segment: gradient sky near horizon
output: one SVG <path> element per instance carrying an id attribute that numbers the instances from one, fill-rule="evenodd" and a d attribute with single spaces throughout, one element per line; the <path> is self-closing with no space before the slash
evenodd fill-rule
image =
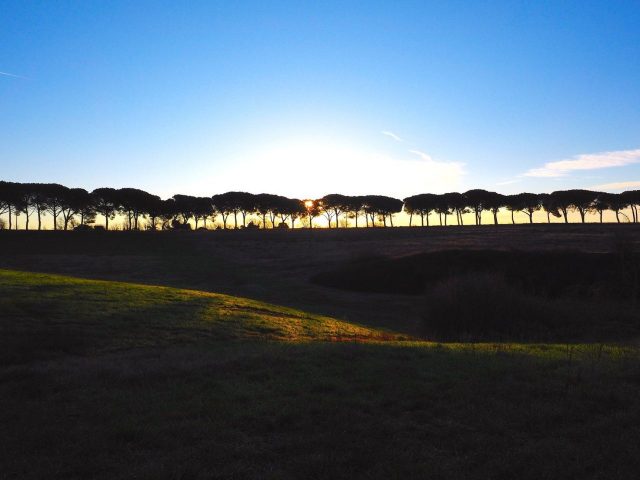
<path id="1" fill-rule="evenodd" d="M 640 1 L 436 2 L 410 1 L 231 1 L 147 2 L 48 1 L 4 0 L 0 5 L 0 179 L 15 181 L 54 182 L 87 188 L 135 186 L 166 197 L 176 193 L 206 195 L 231 190 L 277 193 L 297 197 L 317 197 L 327 193 L 407 195 L 484 188 L 506 193 L 583 187 L 613 191 L 640 188 Z"/>

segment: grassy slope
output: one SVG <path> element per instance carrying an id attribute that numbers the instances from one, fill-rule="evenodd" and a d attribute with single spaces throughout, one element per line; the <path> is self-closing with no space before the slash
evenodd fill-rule
<path id="1" fill-rule="evenodd" d="M 174 288 L 80 279 L 63 276 L 0 270 L 0 309 L 3 318 L 0 326 L 4 334 L 0 340 L 0 360 L 11 363 L 49 357 L 57 353 L 95 353 L 124 348 L 202 343 L 211 340 L 247 340 L 251 339 L 293 341 L 366 341 L 401 338 L 400 336 L 296 310 L 238 297 Z"/>
<path id="2" fill-rule="evenodd" d="M 416 478 L 633 478 L 640 468 L 636 447 L 640 442 L 640 371 L 635 350 L 600 346 L 450 345 L 390 341 L 395 336 L 330 319 L 235 297 L 159 287 L 81 280 L 58 276 L 0 271 L 0 318 L 3 365 L 0 369 L 0 423 L 3 427 L 0 457 L 4 478 Z"/>

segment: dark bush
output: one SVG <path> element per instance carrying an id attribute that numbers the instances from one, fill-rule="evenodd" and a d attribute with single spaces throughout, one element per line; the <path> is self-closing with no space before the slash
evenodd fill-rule
<path id="1" fill-rule="evenodd" d="M 447 278 L 427 291 L 425 295 L 425 309 L 423 325 L 425 336 L 439 340 L 456 341 L 597 341 L 627 338 L 638 335 L 640 324 L 637 313 L 631 304 L 568 296 L 557 298 L 526 293 L 507 280 L 503 275 L 495 273 L 468 273 Z"/>

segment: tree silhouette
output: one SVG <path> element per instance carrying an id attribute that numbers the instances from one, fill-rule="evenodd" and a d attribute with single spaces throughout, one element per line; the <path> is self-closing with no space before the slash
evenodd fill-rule
<path id="1" fill-rule="evenodd" d="M 541 200 L 540 196 L 532 193 L 519 193 L 521 194 L 510 195 L 506 197 L 507 209 L 511 211 L 512 221 L 515 225 L 514 212 L 521 212 L 526 213 L 529 219 L 529 223 L 533 223 L 533 214 L 541 208 Z"/>
<path id="2" fill-rule="evenodd" d="M 441 194 L 424 193 L 407 197 L 403 201 L 383 195 L 351 196 L 333 193 L 316 200 L 303 201 L 273 194 L 261 194 L 233 191 L 206 197 L 176 195 L 166 200 L 137 188 L 98 188 L 90 194 L 81 188 L 69 188 L 59 184 L 23 183 L 0 181 L 0 215 L 7 215 L 9 229 L 17 229 L 19 220 L 23 215 L 25 219 L 24 228 L 29 230 L 34 214 L 38 221 L 38 230 L 42 229 L 42 217 L 48 214 L 52 216 L 54 230 L 61 228 L 67 231 L 71 226 L 85 227 L 94 224 L 96 213 L 105 217 L 104 229 L 109 229 L 109 222 L 119 214 L 123 216 L 127 230 L 140 230 L 142 219 L 149 218 L 148 229 L 191 228 L 192 220 L 197 228 L 207 229 L 207 221 L 220 215 L 226 230 L 230 214 L 234 216 L 234 228 L 246 228 L 248 218 L 255 213 L 261 217 L 263 228 L 267 227 L 269 218 L 272 227 L 290 225 L 294 229 L 299 218 L 307 218 L 312 229 L 314 218 L 324 215 L 330 228 L 339 227 L 342 214 L 346 228 L 352 218 L 357 229 L 360 217 L 364 216 L 367 228 L 381 224 L 394 227 L 394 215 L 404 210 L 409 217 L 409 227 L 414 225 L 416 216 L 420 216 L 422 226 L 430 226 L 430 215 L 435 212 L 444 226 L 449 223 L 448 216 L 455 213 L 457 225 L 464 225 L 464 214 L 473 213 L 476 225 L 482 225 L 482 212 L 489 211 L 493 214 L 493 223 L 498 225 L 498 212 L 505 207 L 511 212 L 512 223 L 515 223 L 515 213 L 523 212 L 533 224 L 535 212 L 544 209 L 549 224 L 553 215 L 569 223 L 569 212 L 577 211 L 583 224 L 590 213 L 597 213 L 600 223 L 604 222 L 604 212 L 610 210 L 615 213 L 617 222 L 621 223 L 621 217 L 628 218 L 624 212 L 627 207 L 631 209 L 631 221 L 638 222 L 638 210 L 640 206 L 640 191 L 636 190 L 615 194 L 578 189 L 554 191 L 550 194 L 521 193 L 506 196 L 498 193 L 481 189 L 473 189 L 464 193 L 452 192 Z"/>
<path id="3" fill-rule="evenodd" d="M 481 214 L 483 210 L 488 208 L 487 203 L 492 193 L 482 189 L 474 189 L 468 191 L 463 194 L 466 200 L 465 204 L 472 210 L 475 215 L 475 224 L 480 226 L 481 222 Z M 456 211 L 459 211 L 459 208 L 456 208 Z"/>
<path id="4" fill-rule="evenodd" d="M 73 218 L 76 214 L 80 214 L 83 209 L 87 209 L 92 203 L 91 195 L 85 190 L 81 188 L 74 188 L 72 189 L 67 189 L 61 199 L 60 210 L 63 220 L 63 230 L 67 230 Z"/>
<path id="5" fill-rule="evenodd" d="M 626 204 L 631 210 L 633 223 L 638 223 L 638 209 L 640 206 L 640 190 L 633 190 L 631 191 L 626 191 L 621 194 L 622 198 Z"/>
<path id="6" fill-rule="evenodd" d="M 314 228 L 312 223 L 314 218 L 318 217 L 321 213 L 321 209 L 316 200 L 307 199 L 303 201 L 305 208 L 305 212 L 306 210 L 305 216 L 308 220 L 309 224 L 308 228 L 310 229 Z"/>
<path id="7" fill-rule="evenodd" d="M 95 210 L 105 218 L 105 230 L 109 230 L 109 220 L 114 218 L 116 213 L 120 208 L 118 191 L 115 188 L 104 187 L 93 190 L 92 194 Z"/>

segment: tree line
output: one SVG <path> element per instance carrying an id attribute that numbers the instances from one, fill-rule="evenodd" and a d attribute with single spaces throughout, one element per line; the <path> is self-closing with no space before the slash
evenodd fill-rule
<path id="1" fill-rule="evenodd" d="M 254 194 L 246 192 L 228 192 L 207 197 L 200 197 L 178 194 L 163 200 L 158 196 L 136 188 L 98 188 L 90 192 L 81 188 L 70 188 L 59 184 L 0 182 L 0 215 L 7 215 L 8 221 L 0 226 L 17 230 L 19 218 L 23 218 L 25 230 L 35 223 L 41 231 L 43 216 L 51 216 L 55 230 L 99 228 L 109 229 L 109 224 L 118 214 L 124 218 L 124 228 L 128 230 L 150 229 L 156 230 L 201 228 L 208 229 L 211 222 L 220 219 L 222 228 L 266 228 L 270 224 L 272 228 L 295 228 L 298 221 L 305 221 L 308 228 L 313 228 L 313 221 L 320 216 L 326 219 L 329 228 L 338 227 L 342 218 L 344 226 L 393 226 L 394 215 L 403 211 L 409 216 L 409 225 L 431 226 L 435 223 L 431 218 L 437 218 L 440 225 L 463 224 L 463 215 L 472 213 L 476 225 L 482 224 L 482 212 L 490 212 L 494 224 L 498 224 L 498 211 L 505 209 L 511 212 L 511 221 L 515 224 L 515 213 L 521 213 L 527 216 L 530 223 L 534 223 L 534 212 L 545 212 L 547 222 L 551 222 L 551 217 L 561 218 L 568 224 L 568 212 L 577 211 L 583 224 L 587 214 L 597 214 L 601 223 L 604 211 L 613 211 L 617 221 L 638 222 L 638 209 L 640 205 L 640 190 L 628 191 L 619 194 L 576 189 L 556 191 L 549 194 L 520 193 L 511 196 L 476 188 L 463 193 L 421 194 L 408 197 L 403 200 L 381 195 L 352 196 L 337 194 L 330 194 L 318 199 L 297 199 L 271 194 Z M 104 217 L 104 223 L 96 225 L 98 215 Z M 629 208 L 631 217 L 624 213 Z M 255 223 L 250 217 L 261 220 Z"/>

